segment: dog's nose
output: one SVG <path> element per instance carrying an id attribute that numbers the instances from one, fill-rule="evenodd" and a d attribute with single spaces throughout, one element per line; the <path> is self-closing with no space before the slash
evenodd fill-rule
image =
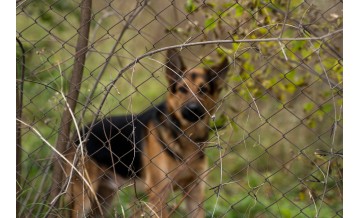
<path id="1" fill-rule="evenodd" d="M 205 113 L 205 111 L 202 105 L 196 102 L 194 102 L 187 104 L 182 110 L 182 116 L 187 120 L 191 122 L 194 122 L 200 120 Z"/>

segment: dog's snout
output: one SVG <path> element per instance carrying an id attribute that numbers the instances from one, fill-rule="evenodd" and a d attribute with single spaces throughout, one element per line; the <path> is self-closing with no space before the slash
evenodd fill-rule
<path id="1" fill-rule="evenodd" d="M 194 102 L 187 104 L 182 110 L 182 114 L 185 119 L 191 122 L 194 122 L 200 120 L 205 113 L 206 112 L 201 104 L 200 104 L 196 102 Z"/>

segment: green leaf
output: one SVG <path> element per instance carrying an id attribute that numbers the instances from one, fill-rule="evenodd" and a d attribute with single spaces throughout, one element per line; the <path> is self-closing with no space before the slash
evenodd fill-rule
<path id="1" fill-rule="evenodd" d="M 307 42 L 305 41 L 294 41 L 292 42 L 293 46 L 293 50 L 296 51 L 300 51 L 305 48 Z"/>
<path id="2" fill-rule="evenodd" d="M 285 88 L 288 93 L 293 94 L 296 90 L 296 86 L 292 84 L 289 84 L 285 85 Z"/>
<path id="3" fill-rule="evenodd" d="M 309 113 L 314 107 L 314 103 L 310 102 L 306 103 L 305 103 L 303 108 L 304 110 L 304 112 Z"/>
<path id="4" fill-rule="evenodd" d="M 292 210 L 287 208 L 283 208 L 279 211 L 281 212 L 281 217 L 287 218 L 290 217 L 288 218 L 292 217 Z"/>
<path id="5" fill-rule="evenodd" d="M 307 126 L 311 128 L 315 128 L 316 126 L 316 121 L 315 123 L 314 119 L 310 119 L 306 120 L 306 122 Z"/>
<path id="6" fill-rule="evenodd" d="M 325 115 L 324 111 L 320 110 L 316 111 L 315 115 L 319 121 L 322 121 L 324 117 L 324 113 Z"/>
<path id="7" fill-rule="evenodd" d="M 336 102 L 338 106 L 342 106 L 343 104 L 343 99 L 338 99 Z"/>
<path id="8" fill-rule="evenodd" d="M 223 9 L 224 8 L 228 8 L 232 7 L 234 3 L 232 2 L 226 2 L 222 4 Z"/>
<path id="9" fill-rule="evenodd" d="M 203 58 L 202 63 L 207 66 L 211 66 L 215 64 L 214 60 L 210 57 L 209 56 L 205 56 L 207 57 Z"/>
<path id="10" fill-rule="evenodd" d="M 216 48 L 216 51 L 218 55 L 223 57 L 225 56 L 229 56 L 229 54 L 233 54 L 233 50 L 231 49 L 226 48 L 221 46 L 220 46 Z"/>
<path id="11" fill-rule="evenodd" d="M 235 121 L 231 119 L 230 123 L 231 125 L 231 126 L 235 132 L 239 131 L 239 129 L 240 129 L 238 125 Z"/>
<path id="12" fill-rule="evenodd" d="M 230 77 L 230 81 L 236 82 L 239 83 L 243 81 L 240 75 L 234 75 Z"/>
<path id="13" fill-rule="evenodd" d="M 185 4 L 185 8 L 186 12 L 190 13 L 194 11 L 196 8 L 196 7 L 193 0 L 187 0 Z"/>
<path id="14" fill-rule="evenodd" d="M 243 10 L 244 10 L 242 6 L 238 5 L 236 5 L 235 8 L 235 17 L 239 17 L 242 16 L 243 12 Z"/>
<path id="15" fill-rule="evenodd" d="M 330 103 L 326 104 L 325 104 L 321 106 L 321 110 L 325 112 L 326 113 L 328 113 L 332 111 L 333 105 Z"/>
<path id="16" fill-rule="evenodd" d="M 204 25 L 205 29 L 208 31 L 212 30 L 216 28 L 216 23 L 217 23 L 215 18 L 213 17 L 209 17 L 209 18 L 205 20 Z"/>
<path id="17" fill-rule="evenodd" d="M 286 78 L 291 81 L 293 82 L 295 80 L 295 76 L 296 74 L 295 70 L 293 70 L 289 72 L 285 75 L 285 79 Z"/>

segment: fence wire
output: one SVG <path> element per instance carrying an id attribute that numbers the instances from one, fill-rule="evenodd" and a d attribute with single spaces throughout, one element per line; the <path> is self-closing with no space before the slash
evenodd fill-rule
<path id="1" fill-rule="evenodd" d="M 274 1 L 269 0 L 223 1 L 175 0 L 171 1 L 149 0 L 126 1 L 98 0 L 87 6 L 85 0 L 17 0 L 17 27 L 16 31 L 17 51 L 17 217 L 68 217 L 69 204 L 64 203 L 69 182 L 64 173 L 66 163 L 61 159 L 76 137 L 76 127 L 82 129 L 84 125 L 111 115 L 139 114 L 169 98 L 169 87 L 165 74 L 166 51 L 176 46 L 189 69 L 205 66 L 212 66 L 226 56 L 231 62 L 225 85 L 209 125 L 209 135 L 204 153 L 209 162 L 205 173 L 207 178 L 201 181 L 205 187 L 205 195 L 201 205 L 206 217 L 342 217 L 343 200 L 342 191 L 343 146 L 342 141 L 343 68 L 342 51 L 343 0 L 312 1 L 308 0 Z M 117 186 L 113 202 L 99 201 L 109 207 L 108 217 L 128 217 L 141 212 L 144 217 L 152 216 L 147 192 L 139 192 L 131 185 Z M 185 217 L 190 216 L 180 191 L 172 190 L 165 204 L 171 217 Z M 81 68 L 80 83 L 74 81 L 74 68 Z M 74 105 L 68 120 L 64 120 L 64 114 L 69 112 L 72 100 Z M 88 37 L 82 32 L 88 23 L 90 30 Z M 85 48 L 78 47 L 82 37 L 86 42 Z M 90 20 L 84 20 L 86 10 L 91 12 Z M 67 147 L 61 150 L 58 145 L 62 139 Z M 64 134 L 64 126 L 71 127 L 68 134 Z M 79 96 L 71 97 L 76 90 Z"/>

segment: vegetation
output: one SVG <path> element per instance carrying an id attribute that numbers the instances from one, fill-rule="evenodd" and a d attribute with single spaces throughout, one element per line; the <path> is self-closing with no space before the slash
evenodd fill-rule
<path id="1" fill-rule="evenodd" d="M 334 1 L 319 1 L 313 4 L 301 0 L 283 1 L 207 1 L 185 0 L 165 3 L 151 2 L 136 15 L 134 9 L 142 7 L 138 2 L 110 2 L 94 1 L 90 37 L 91 49 L 87 56 L 78 104 L 74 113 L 79 125 L 92 121 L 110 84 L 122 69 L 142 54 L 171 45 L 222 39 L 239 40 L 243 39 L 312 38 L 336 32 L 323 40 L 299 40 L 240 43 L 184 47 L 185 60 L 194 67 L 200 62 L 205 65 L 212 65 L 222 54 L 231 57 L 233 61 L 232 73 L 228 78 L 223 100 L 212 124 L 213 130 L 206 153 L 210 162 L 208 174 L 205 206 L 208 217 L 342 217 L 342 33 L 337 31 L 342 28 L 342 4 Z M 65 104 L 61 92 L 67 93 L 72 69 L 80 14 L 77 1 L 46 1 L 35 0 L 24 2 L 17 7 L 17 37 L 24 47 L 25 53 L 17 46 L 17 80 L 21 78 L 22 57 L 25 56 L 25 74 L 23 92 L 22 120 L 37 129 L 50 144 L 54 145 L 58 135 L 60 120 Z M 101 110 L 101 116 L 113 114 L 137 113 L 163 100 L 167 90 L 162 63 L 164 56 L 162 52 L 139 61 L 123 74 L 111 90 Z M 18 217 L 34 216 L 42 218 L 48 211 L 52 201 L 48 197 L 51 181 L 52 149 L 28 128 L 23 128 L 21 136 L 21 180 L 16 182 L 21 187 L 16 199 L 20 205 Z M 120 201 L 115 208 L 115 214 L 128 216 L 133 209 L 133 203 L 140 206 L 147 197 L 135 199 L 132 188 L 128 187 L 118 192 Z M 169 204 L 175 208 L 181 197 L 175 192 Z M 185 211 L 181 206 L 173 213 L 174 217 L 183 217 Z M 98 85 L 94 85 L 104 69 Z M 85 107 L 91 91 L 90 104 Z M 53 213 L 64 208 L 55 208 Z M 118 44 L 118 37 L 124 32 Z"/>

